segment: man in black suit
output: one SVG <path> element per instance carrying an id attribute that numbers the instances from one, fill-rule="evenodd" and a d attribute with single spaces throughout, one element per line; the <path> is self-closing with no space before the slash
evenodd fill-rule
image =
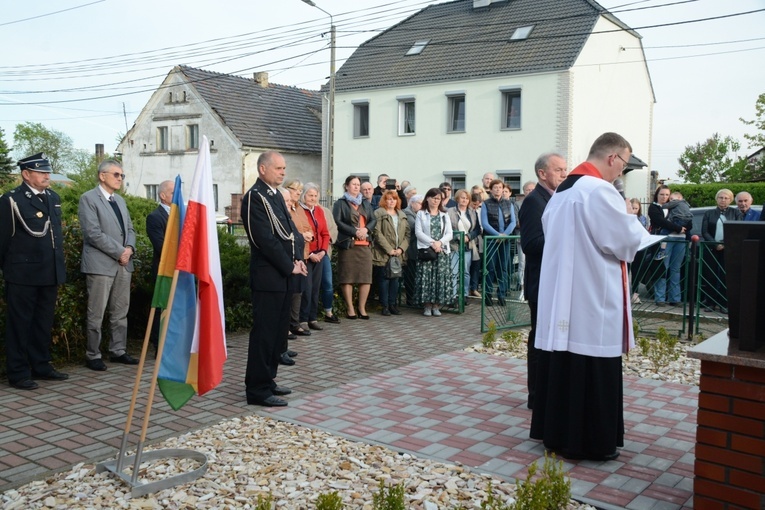
<path id="1" fill-rule="evenodd" d="M 531 318 L 531 327 L 528 338 L 527 351 L 527 384 L 529 397 L 527 407 L 532 410 L 534 404 L 536 384 L 538 349 L 534 347 L 536 329 L 539 283 L 543 250 L 545 241 L 542 223 L 542 218 L 545 208 L 556 188 L 567 176 L 566 160 L 558 153 L 547 153 L 540 156 L 535 163 L 535 172 L 538 178 L 538 182 L 534 190 L 525 197 L 521 206 L 519 214 L 521 248 L 525 256 L 524 287 L 524 293 L 529 305 Z"/>
<path id="2" fill-rule="evenodd" d="M 164 241 L 164 237 L 166 229 L 174 191 L 174 181 L 167 180 L 160 183 L 158 191 L 158 196 L 160 203 L 157 208 L 148 215 L 146 219 L 146 231 L 153 248 L 153 255 L 151 268 L 153 281 L 156 281 Z M 159 309 L 155 314 L 150 337 L 150 341 L 154 345 L 155 353 L 158 346 L 160 319 Z"/>
<path id="3" fill-rule="evenodd" d="M 16 389 L 33 390 L 39 386 L 33 379 L 68 380 L 68 375 L 57 371 L 51 365 L 50 347 L 58 285 L 65 283 L 66 271 L 63 247 L 60 197 L 49 188 L 52 169 L 43 152 L 18 161 L 23 181 L 21 185 L 0 197 L 0 264 L 5 282 L 5 294 L 7 308 L 5 341 L 7 374 L 10 385 Z"/>
<path id="4" fill-rule="evenodd" d="M 241 212 L 244 227 L 250 242 L 250 279 L 253 309 L 253 326 L 250 333 L 248 355 L 245 380 L 247 403 L 266 406 L 287 406 L 287 401 L 278 397 L 291 393 L 290 388 L 276 386 L 275 379 L 284 340 L 288 334 L 291 299 L 289 284 L 291 274 L 307 275 L 307 269 L 302 259 L 303 249 L 303 239 L 292 221 L 285 202 L 277 187 L 284 181 L 286 166 L 285 160 L 279 152 L 269 151 L 260 155 L 257 162 L 258 179 L 243 197 Z"/>

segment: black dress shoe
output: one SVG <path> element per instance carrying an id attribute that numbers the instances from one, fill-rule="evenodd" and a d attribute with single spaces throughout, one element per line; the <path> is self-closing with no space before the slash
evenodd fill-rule
<path id="1" fill-rule="evenodd" d="M 39 386 L 37 383 L 30 379 L 24 379 L 17 382 L 11 382 L 10 385 L 14 388 L 24 390 L 33 390 L 38 388 Z"/>
<path id="2" fill-rule="evenodd" d="M 290 388 L 277 386 L 272 390 L 273 395 L 280 396 L 288 395 L 292 393 L 292 391 Z"/>
<path id="3" fill-rule="evenodd" d="M 394 315 L 401 315 L 401 313 L 397 306 L 390 306 L 389 309 L 391 314 Z"/>
<path id="4" fill-rule="evenodd" d="M 381 312 L 382 315 L 385 316 L 391 316 L 391 313 L 389 308 L 388 307 L 384 307 Z"/>
<path id="5" fill-rule="evenodd" d="M 309 330 L 305 330 L 301 328 L 296 328 L 291 330 L 293 334 L 300 336 L 311 336 L 311 332 Z"/>
<path id="6" fill-rule="evenodd" d="M 313 330 L 320 331 L 321 331 L 324 329 L 319 325 L 318 321 L 311 321 L 308 323 L 308 327 Z"/>
<path id="7" fill-rule="evenodd" d="M 485 306 L 490 307 L 494 306 L 492 305 L 494 304 L 492 299 L 491 296 L 487 295 L 485 297 Z"/>
<path id="8" fill-rule="evenodd" d="M 499 305 L 501 306 L 505 306 L 506 302 L 504 297 L 498 297 L 497 300 Z"/>
<path id="9" fill-rule="evenodd" d="M 346 313 L 346 318 L 350 320 L 355 320 L 359 317 L 356 315 L 351 315 Z"/>
<path id="10" fill-rule="evenodd" d="M 125 352 L 122 356 L 111 356 L 110 359 L 111 362 L 120 363 L 128 365 L 135 365 L 139 364 L 139 360 L 134 358 Z"/>
<path id="11" fill-rule="evenodd" d="M 66 380 L 70 377 L 68 376 L 70 375 L 59 372 L 54 369 L 46 374 L 36 375 L 33 376 L 34 379 L 49 380 L 53 380 L 57 381 Z"/>
<path id="12" fill-rule="evenodd" d="M 291 350 L 287 350 L 286 353 L 288 356 L 292 358 L 297 356 L 299 354 L 295 351 Z"/>
<path id="13" fill-rule="evenodd" d="M 293 334 L 294 333 L 290 333 L 287 335 L 287 339 L 289 340 L 293 340 L 297 339 L 297 335 Z"/>
<path id="14" fill-rule="evenodd" d="M 259 405 L 269 407 L 283 407 L 288 405 L 287 401 L 276 396 L 273 395 L 263 400 L 252 400 L 248 399 L 248 405 Z"/>
<path id="15" fill-rule="evenodd" d="M 358 315 L 359 319 L 365 320 L 369 320 L 370 319 L 369 315 L 360 314 L 360 312 Z"/>
<path id="16" fill-rule="evenodd" d="M 292 358 L 291 359 L 285 351 L 280 357 L 279 363 L 284 365 L 291 366 L 295 364 L 295 362 Z"/>
<path id="17" fill-rule="evenodd" d="M 96 371 L 106 371 L 107 367 L 103 361 L 104 360 L 100 359 L 87 360 L 85 364 L 87 368 Z"/>
<path id="18" fill-rule="evenodd" d="M 325 316 L 324 318 L 324 322 L 326 322 L 336 324 L 340 323 L 340 322 L 339 318 L 335 315 L 331 315 L 333 316 Z"/>

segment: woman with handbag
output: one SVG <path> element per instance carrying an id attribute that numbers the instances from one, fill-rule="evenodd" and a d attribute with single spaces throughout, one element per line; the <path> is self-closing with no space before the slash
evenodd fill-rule
<path id="1" fill-rule="evenodd" d="M 397 306 L 397 301 L 399 286 L 399 280 L 402 275 L 402 266 L 406 259 L 406 254 L 409 244 L 409 225 L 405 214 L 400 208 L 400 199 L 395 190 L 387 190 L 382 195 L 379 208 L 373 213 L 376 220 L 374 235 L 374 245 L 372 255 L 378 282 L 379 293 L 383 316 L 397 315 L 401 314 Z"/>
<path id="2" fill-rule="evenodd" d="M 450 220 L 454 235 L 450 244 L 452 271 L 456 291 L 458 286 L 460 271 L 459 257 L 460 243 L 456 233 L 460 232 L 464 240 L 464 250 L 463 255 L 464 263 L 463 274 L 464 285 L 463 292 L 465 305 L 468 304 L 468 297 L 470 290 L 470 272 L 472 261 L 478 257 L 477 239 L 481 232 L 481 228 L 478 219 L 477 213 L 470 206 L 470 196 L 466 190 L 460 189 L 455 195 L 456 206 L 448 209 L 447 213 Z"/>
<path id="3" fill-rule="evenodd" d="M 437 188 L 432 188 L 426 193 L 422 209 L 418 212 L 415 224 L 415 235 L 417 239 L 418 255 L 415 301 L 424 305 L 424 316 L 441 316 L 440 305 L 454 300 L 454 287 L 451 281 L 451 267 L 449 254 L 450 250 L 449 243 L 452 238 L 452 228 L 443 206 L 443 197 L 441 191 Z"/>
<path id="4" fill-rule="evenodd" d="M 376 221 L 371 204 L 364 200 L 360 192 L 361 183 L 359 177 L 351 175 L 347 177 L 344 184 L 345 192 L 341 198 L 334 203 L 333 210 L 333 216 L 338 228 L 338 238 L 335 245 L 338 249 L 338 282 L 341 292 L 346 304 L 346 315 L 348 319 L 369 319 L 366 310 L 366 302 L 370 291 L 372 280 L 372 267 L 371 234 L 374 230 Z M 353 301 L 353 284 L 358 284 L 359 293 L 358 316 Z"/>

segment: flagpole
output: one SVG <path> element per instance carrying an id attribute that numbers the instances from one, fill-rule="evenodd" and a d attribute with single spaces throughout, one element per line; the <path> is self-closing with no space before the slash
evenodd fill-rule
<path id="1" fill-rule="evenodd" d="M 157 380 L 160 367 L 164 346 L 174 300 L 179 272 L 176 268 L 173 274 L 173 278 L 169 294 L 165 319 L 162 324 L 157 351 L 157 359 L 152 376 L 140 438 L 136 451 L 132 480 L 135 485 L 137 481 L 141 455 L 148 428 L 153 401 L 157 384 Z"/>
<path id="2" fill-rule="evenodd" d="M 121 443 L 120 451 L 117 459 L 116 466 L 117 471 L 121 471 L 123 461 L 126 451 L 128 438 L 132 424 L 133 416 L 137 400 L 137 397 L 140 387 L 141 378 L 148 349 L 148 345 L 156 309 L 152 307 L 149 316 L 144 339 L 139 363 L 136 374 L 134 386 L 125 426 Z M 158 366 L 161 358 L 158 352 L 156 363 Z"/>

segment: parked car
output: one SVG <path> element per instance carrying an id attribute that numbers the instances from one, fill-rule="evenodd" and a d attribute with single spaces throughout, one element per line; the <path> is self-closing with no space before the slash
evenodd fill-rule
<path id="1" fill-rule="evenodd" d="M 717 206 L 707 206 L 703 207 L 695 207 L 690 209 L 693 215 L 693 225 L 691 233 L 693 235 L 699 235 L 701 238 L 701 229 L 703 217 L 706 212 L 715 208 Z M 752 208 L 757 211 L 761 211 L 762 206 L 758 205 L 753 205 Z"/>

